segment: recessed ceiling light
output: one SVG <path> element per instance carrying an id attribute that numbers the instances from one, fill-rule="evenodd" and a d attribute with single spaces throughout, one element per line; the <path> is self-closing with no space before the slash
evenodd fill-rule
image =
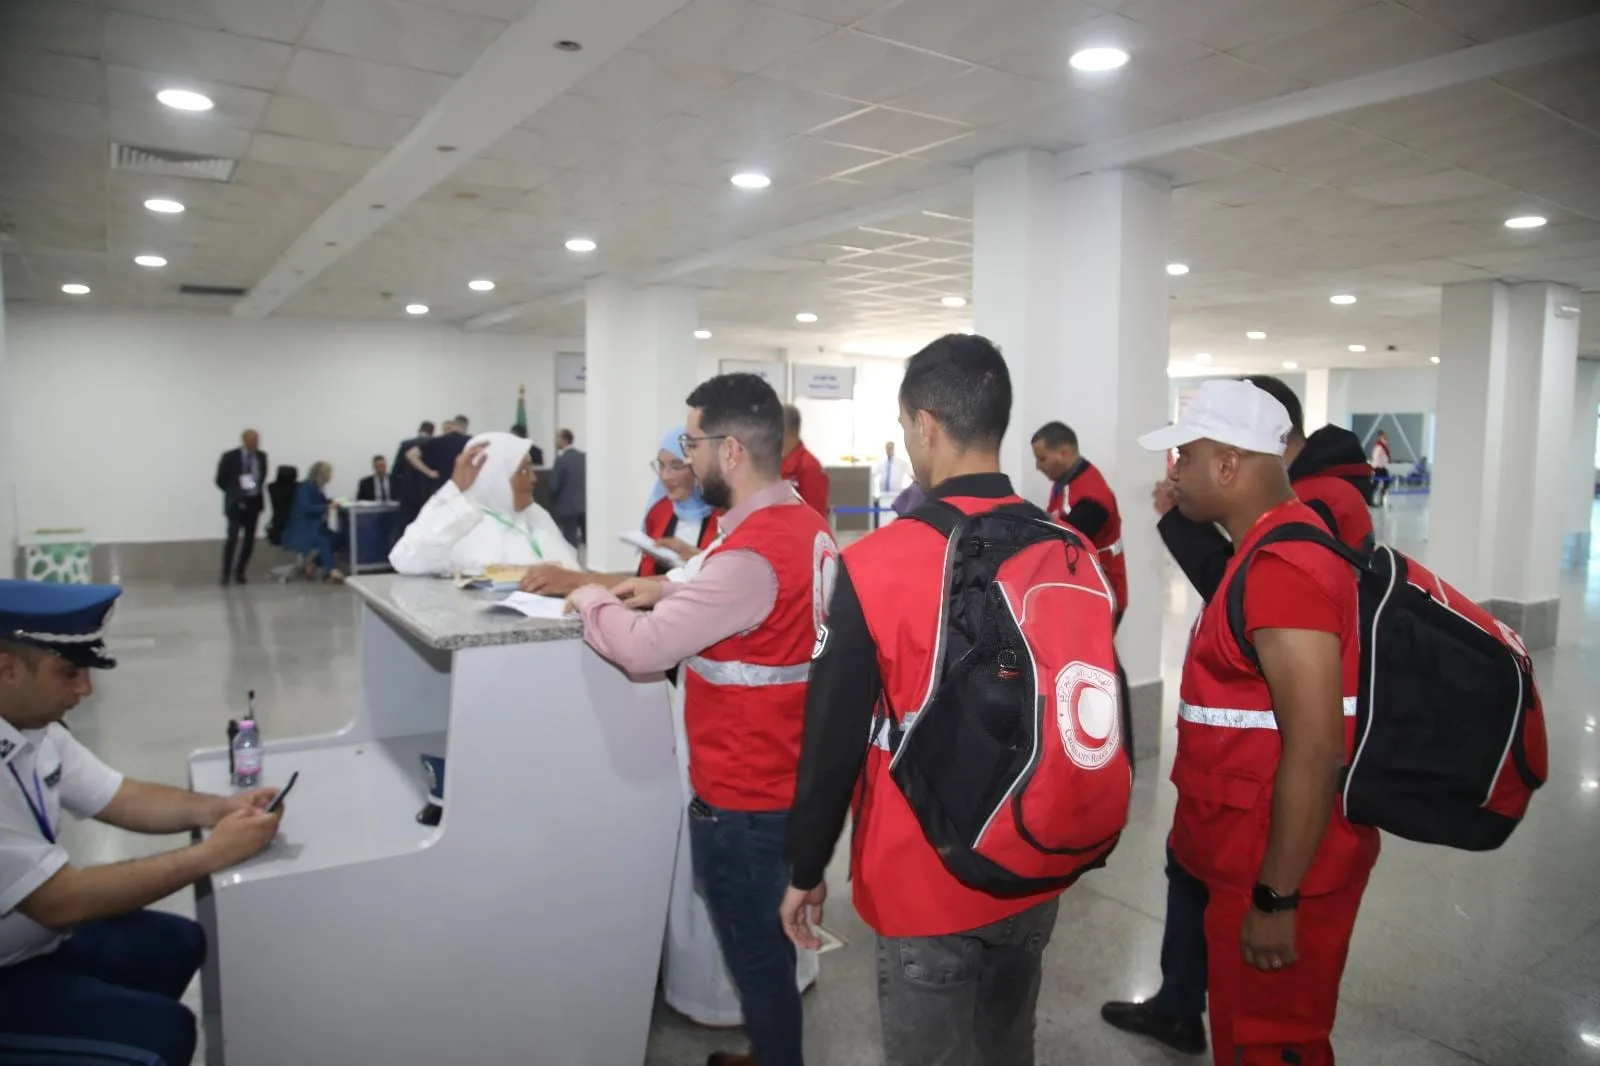
<path id="1" fill-rule="evenodd" d="M 596 242 L 591 239 L 583 238 L 574 238 L 565 242 L 565 246 L 569 251 L 585 253 L 594 251 L 597 247 Z"/>
<path id="2" fill-rule="evenodd" d="M 693 332 L 694 339 L 703 340 L 711 339 L 713 333 L 709 330 L 703 329 L 698 329 Z"/>
<path id="3" fill-rule="evenodd" d="M 482 279 L 469 280 L 469 289 L 482 292 L 491 291 L 495 289 L 495 284 L 492 280 Z"/>
<path id="4" fill-rule="evenodd" d="M 1286 370 L 1295 370 L 1299 368 L 1299 364 L 1294 361 L 1284 361 L 1282 364 L 1282 368 Z"/>
<path id="5" fill-rule="evenodd" d="M 183 212 L 185 208 L 181 202 L 162 198 L 154 198 L 144 201 L 144 206 L 153 212 L 174 214 Z"/>
<path id="6" fill-rule="evenodd" d="M 134 258 L 134 262 L 138 265 L 146 267 L 162 267 L 166 266 L 168 261 L 163 257 L 156 255 L 139 255 Z"/>
<path id="7" fill-rule="evenodd" d="M 1074 69 L 1085 72 L 1101 72 L 1117 69 L 1125 65 L 1130 60 L 1127 52 L 1115 47 L 1096 47 L 1078 51 L 1071 56 L 1069 62 Z"/>
<path id="8" fill-rule="evenodd" d="M 405 310 L 408 314 L 415 315 L 424 315 L 428 313 L 430 309 L 427 304 L 417 303 L 406 304 Z"/>
<path id="9" fill-rule="evenodd" d="M 808 312 L 796 313 L 795 320 L 803 324 L 811 324 L 818 322 L 818 315 Z"/>
<path id="10" fill-rule="evenodd" d="M 61 286 L 61 291 L 66 294 L 73 295 L 83 295 L 88 294 L 92 291 L 89 286 L 79 283 L 68 283 Z"/>
<path id="11" fill-rule="evenodd" d="M 1343 306 L 1354 305 L 1358 300 L 1354 295 L 1348 294 L 1337 294 L 1329 298 L 1331 304 Z"/>
<path id="12" fill-rule="evenodd" d="M 1266 339 L 1266 333 L 1261 331 L 1247 331 L 1246 335 L 1248 339 L 1255 340 L 1262 340 Z"/>
<path id="13" fill-rule="evenodd" d="M 941 297 L 940 303 L 945 307 L 950 308 L 958 308 L 966 306 L 967 301 L 964 297 L 953 295 Z"/>
<path id="14" fill-rule="evenodd" d="M 1367 351 L 1367 347 L 1362 344 L 1352 344 L 1348 346 L 1348 351 L 1355 353 L 1362 353 Z"/>
<path id="15" fill-rule="evenodd" d="M 771 184 L 771 180 L 767 175 L 757 172 L 741 172 L 733 175 L 729 180 L 738 188 L 751 190 L 767 188 Z"/>
<path id="16" fill-rule="evenodd" d="M 1530 229 L 1542 227 L 1548 222 L 1544 216 L 1530 215 L 1510 218 L 1503 223 L 1506 228 L 1519 229 Z"/>
<path id="17" fill-rule="evenodd" d="M 163 89 L 156 94 L 157 100 L 164 105 L 177 110 L 199 112 L 211 110 L 214 105 L 210 98 L 200 93 L 182 89 Z"/>
<path id="18" fill-rule="evenodd" d="M 1171 276 L 1182 276 L 1190 273 L 1190 268 L 1187 264 L 1173 262 L 1166 265 L 1166 272 Z"/>
<path id="19" fill-rule="evenodd" d="M 1196 353 L 1195 358 L 1196 362 L 1209 363 L 1212 359 L 1212 355 L 1206 352 Z"/>
<path id="20" fill-rule="evenodd" d="M 1430 362 L 1436 365 L 1441 363 L 1441 357 L 1435 355 L 1430 357 Z"/>

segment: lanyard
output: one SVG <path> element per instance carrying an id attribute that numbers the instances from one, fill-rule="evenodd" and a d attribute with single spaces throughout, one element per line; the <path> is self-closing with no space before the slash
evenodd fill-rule
<path id="1" fill-rule="evenodd" d="M 523 534 L 536 556 L 541 561 L 545 558 L 539 546 L 535 535 L 525 531 L 492 508 L 485 507 L 484 512 L 508 530 Z"/>
<path id="2" fill-rule="evenodd" d="M 46 840 L 52 845 L 56 843 L 56 836 L 45 813 L 45 803 L 41 784 L 36 770 L 32 773 L 37 799 L 37 806 L 35 802 L 35 795 L 29 793 L 14 765 L 8 764 L 7 768 L 21 790 L 40 830 Z"/>

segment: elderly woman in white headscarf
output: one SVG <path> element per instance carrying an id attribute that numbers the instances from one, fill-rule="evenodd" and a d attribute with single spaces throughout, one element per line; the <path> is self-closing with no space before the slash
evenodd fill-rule
<path id="1" fill-rule="evenodd" d="M 550 562 L 575 570 L 580 569 L 575 550 L 564 539 L 551 515 L 534 501 L 535 474 L 526 441 L 505 432 L 492 432 L 475 436 L 456 462 L 451 480 L 434 494 L 390 553 L 390 563 L 398 573 L 408 575 L 480 574 L 493 565 L 529 566 Z"/>

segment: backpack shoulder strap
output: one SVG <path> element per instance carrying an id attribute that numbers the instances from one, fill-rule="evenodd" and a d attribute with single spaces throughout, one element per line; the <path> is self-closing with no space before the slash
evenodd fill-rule
<path id="1" fill-rule="evenodd" d="M 1336 539 L 1340 534 L 1338 523 L 1330 506 L 1324 500 L 1314 499 L 1304 501 L 1308 507 L 1316 513 L 1326 524 L 1329 530 Z"/>
<path id="2" fill-rule="evenodd" d="M 1242 557 L 1226 590 L 1226 609 L 1229 628 L 1241 652 L 1254 669 L 1261 671 L 1257 653 L 1246 632 L 1245 605 L 1246 578 L 1249 566 L 1256 552 L 1271 544 L 1289 542 L 1305 542 L 1317 544 L 1333 552 L 1358 569 L 1366 569 L 1369 564 L 1368 560 L 1324 530 L 1307 523 L 1291 523 L 1271 529 Z"/>
<path id="3" fill-rule="evenodd" d="M 902 517 L 921 522 L 934 528 L 947 540 L 951 537 L 962 520 L 967 517 L 960 509 L 944 500 L 935 498 L 929 500 Z"/>

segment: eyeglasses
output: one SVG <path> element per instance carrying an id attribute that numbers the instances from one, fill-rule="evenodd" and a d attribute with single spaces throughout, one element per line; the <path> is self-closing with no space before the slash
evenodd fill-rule
<path id="1" fill-rule="evenodd" d="M 707 435 L 698 437 L 684 434 L 678 437 L 679 449 L 686 457 L 698 443 L 703 441 L 722 440 L 727 439 L 732 435 L 726 434 Z"/>
<path id="2" fill-rule="evenodd" d="M 675 475 L 683 473 L 689 469 L 689 464 L 681 459 L 665 463 L 658 459 L 650 461 L 650 467 L 658 474 L 668 474 Z"/>

